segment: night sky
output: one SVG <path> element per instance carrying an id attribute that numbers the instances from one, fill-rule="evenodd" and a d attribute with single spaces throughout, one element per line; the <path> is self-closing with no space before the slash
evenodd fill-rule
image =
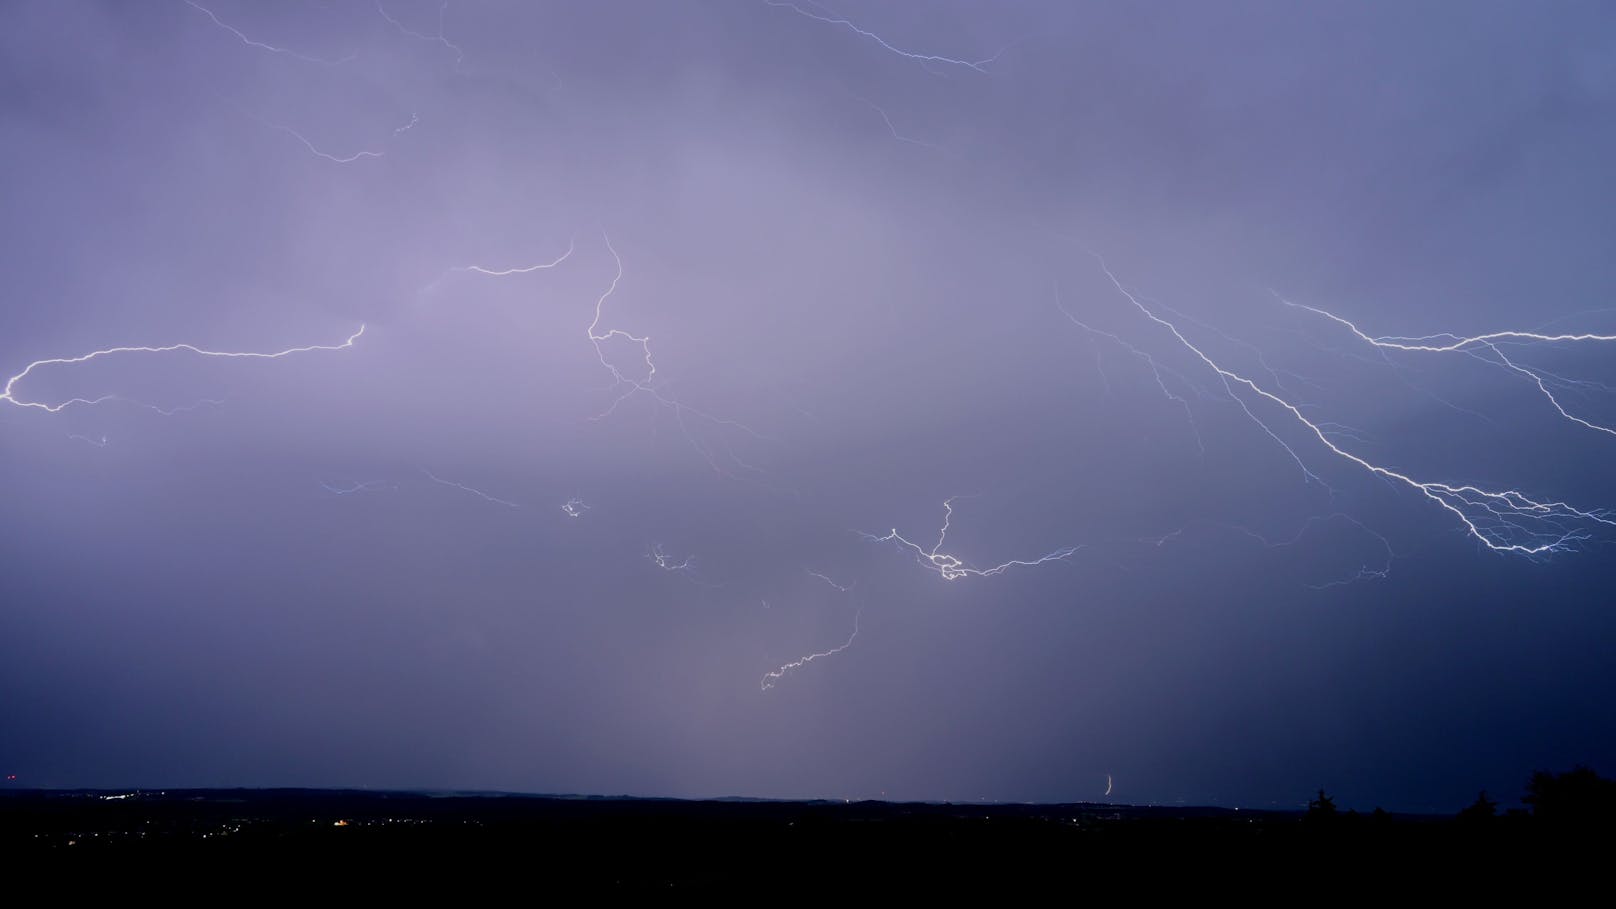
<path id="1" fill-rule="evenodd" d="M 1484 788 L 1511 804 L 1533 769 L 1616 768 L 1616 549 L 1616 318 L 1616 9 L 1602 3 L 689 2 L 27 1 L 7 4 L 0 57 L 0 377 L 17 377 L 0 396 L 0 768 L 26 786 L 336 786 L 654 795 L 990 800 L 1101 800 L 1239 806 L 1297 806 L 1324 785 L 1343 807 L 1455 811 Z"/>

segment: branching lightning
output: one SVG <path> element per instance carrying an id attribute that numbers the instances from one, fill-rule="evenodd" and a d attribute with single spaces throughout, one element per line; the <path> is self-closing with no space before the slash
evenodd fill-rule
<path id="1" fill-rule="evenodd" d="M 760 685 L 762 691 L 767 691 L 773 688 L 776 682 L 792 671 L 803 667 L 816 660 L 838 654 L 849 648 L 854 642 L 859 632 L 861 610 L 855 610 L 853 630 L 846 640 L 841 644 L 828 650 L 811 653 L 791 662 L 782 665 L 764 675 Z"/>
<path id="2" fill-rule="evenodd" d="M 1055 300 L 1057 308 L 1073 323 L 1092 335 L 1109 339 L 1143 362 L 1151 371 L 1157 386 L 1163 395 L 1183 409 L 1200 452 L 1205 455 L 1205 445 L 1188 400 L 1171 390 L 1164 379 L 1164 373 L 1174 376 L 1186 385 L 1199 391 L 1198 387 L 1176 371 L 1158 362 L 1153 356 L 1114 333 L 1096 328 L 1079 319 L 1062 303 L 1057 285 Z M 1096 366 L 1108 390 L 1110 386 L 1109 380 L 1106 376 L 1099 352 L 1096 347 Z"/>
<path id="3" fill-rule="evenodd" d="M 1268 549 L 1279 549 L 1297 545 L 1318 525 L 1332 521 L 1348 523 L 1376 541 L 1384 553 L 1384 559 L 1377 564 L 1364 563 L 1353 573 L 1339 578 L 1307 585 L 1310 589 L 1321 590 L 1372 580 L 1383 580 L 1389 576 L 1397 555 L 1388 538 L 1372 529 L 1359 520 L 1343 512 L 1309 516 L 1293 536 L 1276 540 L 1246 526 L 1214 521 L 1204 523 L 1234 531 L 1255 540 Z M 1169 533 L 1145 541 L 1161 547 L 1185 534 L 1188 528 L 1180 528 Z"/>
<path id="4" fill-rule="evenodd" d="M 660 543 L 655 543 L 648 548 L 647 557 L 659 568 L 668 572 L 678 574 L 701 587 L 716 588 L 724 585 L 709 582 L 703 579 L 695 567 L 694 557 L 687 557 L 678 561 L 668 555 Z"/>
<path id="5" fill-rule="evenodd" d="M 596 352 L 599 361 L 614 377 L 614 390 L 620 390 L 620 394 L 604 412 L 592 418 L 598 420 L 610 414 L 624 400 L 638 391 L 649 391 L 654 397 L 656 393 L 650 384 L 655 380 L 656 368 L 650 349 L 650 338 L 646 336 L 637 336 L 619 329 L 613 329 L 603 334 L 598 333 L 605 303 L 616 291 L 624 275 L 622 260 L 611 243 L 609 236 L 603 235 L 608 249 L 615 262 L 615 274 L 606 290 L 597 300 L 592 321 L 588 327 L 586 333 Z M 645 377 L 639 381 L 630 379 L 608 358 L 602 345 L 615 338 L 620 338 L 638 347 L 642 355 L 645 368 Z"/>
<path id="6" fill-rule="evenodd" d="M 366 332 L 363 324 L 341 343 L 330 345 L 311 345 L 270 352 L 246 352 L 209 350 L 185 343 L 157 347 L 129 346 L 108 348 L 73 357 L 36 360 L 8 379 L 0 393 L 0 400 L 22 408 L 32 408 L 54 413 L 73 405 L 92 405 L 116 399 L 117 395 L 109 394 L 93 398 L 77 397 L 54 403 L 22 400 L 17 397 L 17 384 L 27 377 L 37 368 L 54 365 L 72 365 L 111 355 L 126 353 L 163 353 L 183 351 L 206 357 L 266 359 L 276 359 L 300 353 L 343 350 L 351 347 Z M 186 408 L 177 408 L 170 413 L 200 405 L 192 405 Z"/>
<path id="7" fill-rule="evenodd" d="M 308 62 L 330 66 L 346 63 L 356 58 L 358 54 L 351 54 L 338 60 L 328 60 L 307 55 L 251 39 L 238 29 L 224 22 L 211 10 L 192 0 L 183 0 L 191 7 L 205 14 L 216 26 L 229 32 L 245 45 L 294 57 Z M 384 151 L 361 150 L 347 155 L 335 154 L 322 149 L 300 131 L 288 125 L 269 121 L 252 113 L 246 113 L 267 127 L 291 135 L 314 156 L 339 164 L 349 164 L 363 159 L 384 157 Z M 411 112 L 409 121 L 393 130 L 394 138 L 412 129 L 419 123 L 419 114 Z M 389 16 L 377 0 L 377 8 L 387 20 L 404 31 L 403 26 Z M 440 32 L 442 14 L 440 9 Z M 413 35 L 424 38 L 428 36 Z"/>
<path id="8" fill-rule="evenodd" d="M 688 557 L 682 561 L 676 562 L 665 552 L 661 544 L 653 544 L 648 551 L 648 557 L 661 569 L 671 572 L 686 572 L 691 570 L 692 560 Z"/>
<path id="9" fill-rule="evenodd" d="M 1321 482 L 1293 447 L 1251 408 L 1260 400 L 1284 410 L 1334 455 L 1376 476 L 1414 490 L 1457 518 L 1468 534 L 1490 550 L 1536 557 L 1563 551 L 1591 538 L 1591 525 L 1616 526 L 1616 517 L 1606 510 L 1585 510 L 1564 502 L 1535 499 L 1516 489 L 1485 489 L 1474 486 L 1418 480 L 1409 475 L 1368 460 L 1340 446 L 1322 424 L 1306 416 L 1300 407 L 1247 377 L 1221 365 L 1184 335 L 1175 323 L 1154 312 L 1124 286 L 1101 259 L 1099 265 L 1114 287 L 1146 318 L 1170 332 L 1177 341 L 1217 375 L 1248 417 L 1289 454 L 1308 478 Z M 1451 350 L 1506 337 L 1531 337 L 1531 333 L 1503 332 L 1471 338 L 1455 338 L 1440 344 L 1424 344 L 1431 339 L 1396 339 L 1396 343 L 1409 343 L 1414 349 Z M 1600 335 L 1540 336 L 1544 340 L 1604 340 Z"/>
<path id="10" fill-rule="evenodd" d="M 1503 345 L 1515 344 L 1616 343 L 1616 335 L 1588 333 L 1569 333 L 1549 334 L 1531 331 L 1497 331 L 1468 337 L 1447 333 L 1418 337 L 1388 336 L 1374 337 L 1361 330 L 1355 323 L 1328 311 L 1281 298 L 1282 304 L 1319 315 L 1346 328 L 1359 339 L 1383 351 L 1389 350 L 1428 353 L 1463 353 L 1485 362 L 1500 366 L 1532 383 L 1563 419 L 1592 430 L 1616 437 L 1616 428 L 1592 422 L 1569 412 L 1551 389 L 1551 385 L 1567 388 L 1605 387 L 1595 383 L 1580 382 L 1521 365 L 1504 352 Z"/>
<path id="11" fill-rule="evenodd" d="M 739 430 L 759 440 L 766 438 L 740 422 L 718 417 L 687 405 L 664 392 L 657 378 L 657 366 L 651 350 L 651 338 L 614 328 L 601 333 L 600 327 L 606 302 L 616 291 L 624 275 L 622 260 L 607 235 L 603 232 L 606 247 L 615 262 L 615 273 L 606 290 L 597 298 L 593 319 L 586 329 L 586 334 L 596 353 L 598 361 L 612 375 L 614 398 L 606 409 L 589 419 L 597 421 L 609 416 L 627 399 L 642 392 L 673 413 L 683 435 L 718 474 L 729 475 L 720 465 L 712 446 L 699 441 L 687 423 L 687 417 L 694 417 L 712 425 Z M 627 343 L 638 350 L 638 359 L 643 365 L 643 374 L 637 377 L 626 373 L 607 354 L 605 345 L 614 340 Z M 726 445 L 725 450 L 730 462 L 754 475 L 762 471 L 742 460 Z"/>
<path id="12" fill-rule="evenodd" d="M 808 654 L 764 674 L 761 680 L 760 687 L 763 692 L 773 688 L 778 681 L 791 672 L 801 668 L 816 660 L 835 655 L 849 648 L 858 636 L 862 607 L 855 609 L 852 632 L 842 644 L 827 650 Z M 809 575 L 824 581 L 837 590 L 848 595 L 851 602 L 854 584 L 841 585 L 822 573 L 805 569 Z M 767 609 L 769 603 L 765 600 L 763 604 Z"/>
<path id="13" fill-rule="evenodd" d="M 464 50 L 449 40 L 445 35 L 444 26 L 444 19 L 449 4 L 447 0 L 443 0 L 438 12 L 438 34 L 428 35 L 410 29 L 388 13 L 380 0 L 376 0 L 376 9 L 383 18 L 405 36 L 424 41 L 439 43 L 455 54 L 454 68 L 457 73 L 462 71 L 461 67 L 464 59 Z"/>
<path id="14" fill-rule="evenodd" d="M 1013 567 L 1031 567 L 1049 562 L 1066 560 L 1082 547 L 1068 547 L 1056 550 L 1033 560 L 1012 560 L 984 569 L 972 567 L 956 556 L 941 551 L 951 525 L 954 497 L 944 500 L 945 519 L 939 533 L 937 543 L 929 550 L 905 538 L 895 528 L 883 537 L 861 532 L 864 538 L 873 542 L 894 542 L 913 551 L 920 563 L 935 571 L 945 580 L 951 581 L 967 577 L 991 577 L 1002 573 Z"/>
<path id="15" fill-rule="evenodd" d="M 308 62 L 328 66 L 340 65 L 355 60 L 358 54 L 350 54 L 340 59 L 330 60 L 311 56 L 287 49 L 251 39 L 240 30 L 224 22 L 211 10 L 192 0 L 183 0 L 190 6 L 206 15 L 217 26 L 233 35 L 245 45 L 279 54 L 290 56 Z"/>
<path id="16" fill-rule="evenodd" d="M 1320 590 L 1349 585 L 1362 581 L 1383 580 L 1390 576 L 1392 565 L 1397 555 L 1390 542 L 1384 535 L 1373 530 L 1352 516 L 1339 512 L 1328 515 L 1310 517 L 1293 538 L 1266 544 L 1273 548 L 1289 546 L 1299 542 L 1315 524 L 1330 520 L 1344 521 L 1376 540 L 1384 552 L 1384 559 L 1378 566 L 1365 562 L 1352 574 L 1331 580 L 1308 585 L 1311 589 Z"/>
<path id="17" fill-rule="evenodd" d="M 765 0 L 769 6 L 789 9 L 805 17 L 824 23 L 844 28 L 866 39 L 874 42 L 887 51 L 905 58 L 927 64 L 946 64 L 966 67 L 979 72 L 987 72 L 986 67 L 1002 56 L 1003 50 L 989 58 L 974 61 L 908 51 L 896 47 L 876 33 L 862 28 L 846 18 L 819 7 L 816 11 L 787 0 Z M 808 6 L 819 6 L 810 2 Z"/>
<path id="18" fill-rule="evenodd" d="M 561 510 L 570 518 L 578 518 L 582 516 L 584 512 L 588 510 L 592 507 L 581 500 L 577 498 L 570 498 L 561 506 Z"/>

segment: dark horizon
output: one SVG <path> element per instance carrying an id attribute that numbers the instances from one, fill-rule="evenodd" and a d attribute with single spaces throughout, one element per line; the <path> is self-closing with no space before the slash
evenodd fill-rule
<path id="1" fill-rule="evenodd" d="M 1056 804 L 1086 802 L 1261 808 L 1302 805 L 1322 785 L 1346 809 L 1454 813 L 1484 790 L 1513 808 L 1534 770 L 1616 769 L 1615 519 L 1616 283 L 1616 9 L 1607 4 L 1200 3 L 718 0 L 592 4 L 383 0 L 24 1 L 1 36 L 0 443 L 0 761 L 0 788 L 319 787 Z"/>
<path id="2" fill-rule="evenodd" d="M 167 799 L 240 793 L 262 798 L 283 795 L 330 797 L 384 797 L 533 800 L 566 802 L 587 801 L 645 803 L 719 804 L 842 805 L 875 804 L 892 806 L 1046 808 L 1080 806 L 1092 808 L 1203 812 L 1249 812 L 1303 816 L 1317 791 L 1291 805 L 1254 806 L 1196 805 L 1180 803 L 1116 802 L 1099 799 L 1065 801 L 954 801 L 939 799 L 895 799 L 877 798 L 758 796 L 670 796 L 623 793 L 579 793 L 491 790 L 444 790 L 413 788 L 331 787 L 80 787 L 68 788 L 12 786 L 0 789 L 0 793 L 43 796 L 92 796 L 98 799 Z M 1405 817 L 1451 819 L 1463 805 L 1450 811 L 1393 811 L 1388 813 Z M 1381 806 L 1341 806 L 1339 810 L 1367 815 Z M 1501 814 L 1520 806 L 1505 800 L 1498 805 Z"/>

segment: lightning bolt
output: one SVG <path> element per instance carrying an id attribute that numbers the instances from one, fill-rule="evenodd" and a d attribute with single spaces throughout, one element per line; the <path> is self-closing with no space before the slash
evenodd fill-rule
<path id="1" fill-rule="evenodd" d="M 569 259 L 575 251 L 576 246 L 574 237 L 569 242 L 566 250 L 555 259 L 530 265 L 516 266 L 505 268 L 493 268 L 476 264 L 450 267 L 440 277 L 421 289 L 421 293 L 429 293 L 435 290 L 450 276 L 456 274 L 478 274 L 491 277 L 508 277 L 528 274 L 557 267 Z"/>
<path id="2" fill-rule="evenodd" d="M 519 508 L 518 503 L 495 497 L 465 484 L 441 478 L 423 466 L 421 472 L 432 481 L 439 484 L 464 491 L 492 503 L 512 508 Z"/>
<path id="3" fill-rule="evenodd" d="M 885 109 L 874 102 L 861 96 L 855 96 L 859 100 L 878 114 L 894 139 L 900 142 L 906 143 L 936 151 L 946 151 L 940 146 L 904 135 L 899 132 Z"/>
<path id="4" fill-rule="evenodd" d="M 287 49 L 251 39 L 240 30 L 224 22 L 211 10 L 192 0 L 183 0 L 187 5 L 203 13 L 218 27 L 230 33 L 245 45 L 279 54 L 290 56 L 308 62 L 328 66 L 337 66 L 354 60 L 358 54 L 350 54 L 338 60 L 329 60 L 311 56 Z"/>
<path id="5" fill-rule="evenodd" d="M 1389 539 L 1343 511 L 1329 514 L 1309 516 L 1295 534 L 1287 538 L 1276 540 L 1246 526 L 1217 522 L 1204 522 L 1211 525 L 1235 531 L 1253 539 L 1269 549 L 1285 548 L 1298 544 L 1318 525 L 1328 521 L 1347 522 L 1375 540 L 1385 552 L 1385 559 L 1377 566 L 1365 562 L 1353 574 L 1332 580 L 1307 585 L 1310 589 L 1321 590 L 1371 580 L 1380 580 L 1389 577 L 1393 563 L 1397 557 Z M 1167 534 L 1145 541 L 1161 547 L 1183 535 L 1187 529 L 1182 527 Z"/>
<path id="6" fill-rule="evenodd" d="M 1070 547 L 1059 549 L 1033 560 L 1011 560 L 986 569 L 972 567 L 956 556 L 941 552 L 951 525 L 954 497 L 944 500 L 945 520 L 940 530 L 937 543 L 929 550 L 905 538 L 895 528 L 883 537 L 861 532 L 861 536 L 872 542 L 894 542 L 914 551 L 920 563 L 935 571 L 945 580 L 952 581 L 967 577 L 992 577 L 1014 567 L 1030 567 L 1053 561 L 1063 561 L 1076 553 L 1082 547 Z"/>
<path id="7" fill-rule="evenodd" d="M 918 53 L 904 50 L 893 45 L 876 33 L 860 27 L 846 18 L 828 11 L 811 10 L 789 0 L 766 0 L 768 6 L 789 9 L 805 17 L 824 23 L 847 29 L 898 56 L 928 64 L 943 64 L 961 66 L 980 72 L 987 72 L 986 67 L 1004 54 L 1004 50 L 987 59 L 972 61 L 931 54 Z"/>
<path id="8" fill-rule="evenodd" d="M 624 389 L 607 410 L 593 418 L 597 420 L 609 415 L 622 401 L 638 391 L 647 391 L 656 395 L 650 384 L 655 380 L 656 368 L 650 348 L 650 338 L 646 336 L 637 336 L 619 329 L 613 329 L 603 334 L 598 333 L 605 303 L 616 291 L 624 275 L 624 270 L 621 258 L 611 243 L 609 236 L 603 234 L 607 248 L 615 262 L 615 273 L 608 287 L 597 300 L 594 310 L 594 318 L 585 332 L 596 352 L 599 361 L 614 377 L 614 389 Z M 615 338 L 623 339 L 640 348 L 645 368 L 644 380 L 631 380 L 608 358 L 602 345 Z"/>
<path id="9" fill-rule="evenodd" d="M 1362 340 L 1377 347 L 1410 351 L 1433 352 L 1453 352 L 1476 346 L 1499 342 L 1518 341 L 1545 343 L 1574 342 L 1616 342 L 1616 335 L 1605 335 L 1593 333 L 1573 333 L 1547 334 L 1530 331 L 1507 330 L 1462 337 L 1451 333 L 1441 333 L 1419 337 L 1391 336 L 1371 337 L 1351 321 L 1322 309 L 1280 298 L 1282 303 L 1320 315 L 1347 328 Z M 1445 338 L 1446 342 L 1436 343 Z"/>
<path id="10" fill-rule="evenodd" d="M 165 417 L 170 417 L 199 409 L 204 406 L 221 406 L 227 402 L 223 399 L 204 398 L 191 403 L 172 407 L 163 407 L 116 394 L 107 394 L 91 399 L 77 399 L 65 403 L 94 404 L 113 402 L 123 403 L 144 409 Z"/>
<path id="11" fill-rule="evenodd" d="M 163 416 L 172 416 L 182 413 L 194 411 L 204 406 L 223 406 L 226 402 L 222 399 L 204 398 L 189 404 L 181 405 L 170 408 L 164 408 L 153 405 L 136 402 L 131 402 L 151 410 Z"/>
<path id="12" fill-rule="evenodd" d="M 1229 343 L 1243 348 L 1251 352 L 1258 363 L 1278 390 L 1285 392 L 1285 378 L 1318 390 L 1322 390 L 1320 383 L 1313 379 L 1295 372 L 1278 368 L 1270 364 L 1263 350 L 1258 346 L 1240 338 L 1235 337 L 1213 326 L 1190 317 L 1156 301 L 1141 297 L 1141 299 L 1172 315 L 1177 320 L 1189 323 L 1216 335 Z M 1199 389 L 1193 383 L 1191 387 Z"/>
<path id="13" fill-rule="evenodd" d="M 1311 482 L 1316 482 L 1327 489 L 1332 489 L 1311 470 L 1293 448 L 1252 411 L 1249 404 L 1235 392 L 1235 385 L 1243 383 L 1258 388 L 1250 380 L 1221 369 L 1198 349 L 1190 346 L 1192 350 L 1214 369 L 1230 400 L 1234 401 L 1251 421 L 1258 426 L 1287 453 L 1300 469 L 1305 479 Z M 1188 347 L 1188 342 L 1176 327 L 1147 309 L 1141 300 L 1125 290 L 1098 255 L 1091 253 L 1099 262 L 1102 269 L 1115 286 L 1142 312 L 1155 321 L 1170 328 L 1176 337 Z M 1069 319 L 1092 333 L 1094 330 L 1067 313 Z M 1186 402 L 1168 393 L 1172 397 L 1188 409 Z M 1124 346 L 1137 350 L 1131 345 L 1123 342 Z M 1146 355 L 1149 362 L 1155 362 Z"/>
<path id="14" fill-rule="evenodd" d="M 1616 436 L 1616 428 L 1595 423 L 1570 413 L 1550 388 L 1550 384 L 1573 387 L 1585 387 L 1598 384 L 1580 382 L 1523 366 L 1504 353 L 1500 345 L 1515 344 L 1609 343 L 1616 340 L 1616 336 L 1591 333 L 1570 333 L 1552 334 L 1530 331 L 1498 331 L 1469 336 L 1442 333 L 1421 337 L 1371 336 L 1349 320 L 1328 311 L 1279 297 L 1284 305 L 1314 313 L 1344 327 L 1360 340 L 1380 350 L 1431 353 L 1462 353 L 1500 366 L 1532 383 L 1562 418 L 1593 431 Z M 1496 361 L 1490 360 L 1484 352 L 1490 352 Z"/>
<path id="15" fill-rule="evenodd" d="M 589 510 L 592 506 L 585 503 L 580 499 L 576 498 L 570 498 L 561 506 L 561 510 L 570 518 L 578 518 L 582 516 L 583 512 Z"/>
<path id="16" fill-rule="evenodd" d="M 760 690 L 765 691 L 772 689 L 778 681 L 791 672 L 801 668 L 816 660 L 832 656 L 848 649 L 854 642 L 859 632 L 859 627 L 862 611 L 861 607 L 855 610 L 852 632 L 842 644 L 827 650 L 808 654 L 764 674 L 760 683 Z M 822 573 L 805 569 L 809 575 L 824 581 L 837 590 L 848 594 L 850 602 L 853 584 L 843 585 L 837 583 Z M 766 600 L 762 603 L 767 609 L 768 605 Z"/>
<path id="17" fill-rule="evenodd" d="M 652 353 L 651 338 L 615 328 L 602 332 L 600 328 L 606 302 L 616 292 L 624 275 L 622 259 L 603 230 L 605 244 L 614 261 L 615 273 L 606 290 L 596 300 L 593 319 L 586 329 L 587 338 L 593 346 L 599 362 L 612 375 L 615 397 L 607 408 L 589 419 L 596 422 L 612 414 L 624 401 L 638 393 L 644 393 L 673 413 L 684 437 L 718 474 L 731 475 L 720 465 L 712 447 L 699 441 L 686 422 L 687 415 L 716 426 L 740 430 L 756 439 L 767 441 L 765 437 L 738 421 L 721 418 L 692 407 L 664 393 L 657 383 L 657 366 Z M 637 377 L 627 374 L 607 355 L 605 345 L 615 340 L 625 342 L 638 350 L 644 375 Z M 762 473 L 759 469 L 741 460 L 727 444 L 725 450 L 730 462 L 753 474 Z"/>
<path id="18" fill-rule="evenodd" d="M 1205 445 L 1188 400 L 1172 391 L 1164 380 L 1164 373 L 1172 375 L 1189 387 L 1199 389 L 1179 373 L 1159 363 L 1153 356 L 1114 333 L 1096 328 L 1079 319 L 1063 305 L 1058 286 L 1055 290 L 1056 307 L 1073 323 L 1092 335 L 1107 338 L 1123 348 L 1140 360 L 1149 368 L 1161 393 L 1183 409 L 1201 454 L 1205 455 Z M 1097 347 L 1096 352 L 1096 364 L 1109 391 L 1109 381 L 1101 365 Z"/>
<path id="19" fill-rule="evenodd" d="M 1151 310 L 1117 278 L 1098 255 L 1100 267 L 1117 291 L 1151 322 L 1163 328 L 1217 376 L 1250 419 L 1285 450 L 1311 480 L 1319 480 L 1294 450 L 1258 415 L 1237 388 L 1256 401 L 1267 402 L 1290 416 L 1335 456 L 1375 476 L 1409 488 L 1455 517 L 1469 535 L 1492 551 L 1537 556 L 1563 551 L 1590 538 L 1589 525 L 1616 526 L 1616 522 L 1607 511 L 1581 509 L 1563 502 L 1537 500 L 1516 489 L 1491 490 L 1473 486 L 1418 480 L 1407 474 L 1370 461 L 1338 445 L 1321 424 L 1307 417 L 1297 405 L 1266 389 L 1250 378 L 1224 367 L 1186 337 L 1176 324 Z M 1504 332 L 1493 335 L 1454 339 L 1444 344 L 1413 344 L 1416 349 L 1457 350 L 1471 343 L 1509 336 L 1528 336 L 1532 333 Z M 1545 340 L 1596 340 L 1601 336 L 1574 335 L 1541 337 Z"/>
<path id="20" fill-rule="evenodd" d="M 107 436 L 92 437 L 76 434 L 70 434 L 68 438 L 82 441 L 93 446 L 100 448 L 105 448 L 109 441 Z"/>
<path id="21" fill-rule="evenodd" d="M 805 569 L 807 574 L 820 580 L 831 586 L 841 592 L 848 593 L 853 589 L 854 584 L 844 585 L 838 583 L 825 574 L 809 569 Z"/>
<path id="22" fill-rule="evenodd" d="M 1315 523 L 1326 520 L 1341 520 L 1350 523 L 1377 541 L 1384 550 L 1385 560 L 1377 567 L 1364 563 L 1353 574 L 1332 580 L 1308 585 L 1312 589 L 1319 590 L 1348 585 L 1363 581 L 1383 580 L 1389 577 L 1393 563 L 1397 556 L 1389 540 L 1383 535 L 1374 531 L 1355 518 L 1342 512 L 1325 516 L 1309 518 L 1303 527 L 1293 539 L 1271 544 L 1271 548 L 1293 545 L 1301 540 Z"/>
<path id="23" fill-rule="evenodd" d="M 662 545 L 658 543 L 651 546 L 648 552 L 648 558 L 664 571 L 678 574 L 699 586 L 711 588 L 716 588 L 724 585 L 709 582 L 702 579 L 694 566 L 694 559 L 689 557 L 677 562 L 666 553 Z"/>
<path id="24" fill-rule="evenodd" d="M 691 570 L 691 559 L 687 558 L 681 562 L 675 562 L 665 552 L 660 544 L 653 544 L 647 556 L 661 569 L 672 572 L 685 572 Z"/>
<path id="25" fill-rule="evenodd" d="M 264 359 L 278 359 L 296 354 L 317 351 L 335 351 L 350 348 L 364 334 L 366 327 L 362 324 L 357 330 L 340 343 L 331 345 L 311 345 L 270 352 L 246 352 L 209 350 L 185 343 L 157 347 L 131 346 L 107 348 L 73 357 L 36 360 L 8 379 L 0 393 L 0 400 L 22 408 L 32 408 L 54 413 L 73 405 L 93 405 L 118 397 L 110 394 L 94 398 L 75 398 L 53 403 L 22 400 L 17 397 L 17 385 L 38 368 L 55 365 L 74 365 L 103 357 L 126 353 L 164 353 L 182 351 L 206 357 Z"/>
<path id="26" fill-rule="evenodd" d="M 608 286 L 596 300 L 592 318 L 585 333 L 597 356 L 597 361 L 611 374 L 613 398 L 606 408 L 588 419 L 598 422 L 610 415 L 628 398 L 642 392 L 673 413 L 684 437 L 717 473 L 729 475 L 713 445 L 699 440 L 688 423 L 693 419 L 719 427 L 736 429 L 762 441 L 765 437 L 739 422 L 718 417 L 688 405 L 667 393 L 659 379 L 649 335 L 638 335 L 620 328 L 602 329 L 607 301 L 615 294 L 625 274 L 622 259 L 604 230 L 601 236 L 614 262 L 614 274 Z M 576 240 L 574 236 L 560 255 L 553 259 L 532 264 L 499 268 L 478 264 L 450 267 L 442 277 L 423 288 L 423 293 L 433 290 L 450 274 L 469 273 L 502 278 L 529 274 L 558 267 L 572 257 L 576 250 Z M 620 365 L 608 352 L 607 347 L 613 342 L 630 344 L 636 351 L 635 366 Z M 729 463 L 753 475 L 761 474 L 762 470 L 740 458 L 727 443 L 722 449 Z"/>
<path id="27" fill-rule="evenodd" d="M 215 97 L 228 104 L 266 129 L 284 133 L 292 137 L 312 155 L 335 164 L 346 165 L 365 159 L 377 159 L 385 157 L 385 151 L 362 150 L 346 155 L 334 154 L 321 148 L 300 131 L 286 124 L 270 120 L 256 113 L 237 100 L 217 91 L 211 91 Z M 394 138 L 411 129 L 419 123 L 419 115 L 412 112 L 409 122 L 392 130 Z"/>
<path id="28" fill-rule="evenodd" d="M 345 487 L 340 487 L 321 481 L 319 485 L 327 491 L 335 495 L 346 495 L 386 488 L 385 482 L 380 480 L 372 480 L 353 483 Z"/>
<path id="29" fill-rule="evenodd" d="M 461 273 L 470 272 L 489 276 L 498 277 L 527 274 L 537 271 L 551 269 L 568 260 L 575 250 L 575 239 L 570 239 L 566 251 L 553 260 L 536 264 L 502 269 L 494 269 L 479 265 L 459 266 L 452 267 L 449 271 Z"/>
<path id="30" fill-rule="evenodd" d="M 1113 789 L 1113 779 L 1111 774 L 1107 774 L 1107 786 L 1104 795 L 1105 797 L 1109 797 L 1112 793 Z"/>
<path id="31" fill-rule="evenodd" d="M 440 6 L 438 16 L 438 34 L 428 35 L 409 29 L 387 11 L 380 0 L 376 0 L 376 9 L 383 18 L 405 36 L 424 41 L 439 43 L 455 54 L 454 68 L 457 73 L 463 72 L 461 67 L 464 57 L 463 49 L 446 38 L 444 30 L 444 19 L 449 3 L 445 0 Z"/>
<path id="32" fill-rule="evenodd" d="M 350 164 L 365 158 L 379 158 L 384 157 L 384 152 L 363 150 L 344 156 L 335 155 L 322 150 L 313 144 L 306 136 L 289 126 L 267 121 L 261 121 L 273 129 L 284 132 L 294 137 L 310 152 L 320 158 L 339 164 Z"/>

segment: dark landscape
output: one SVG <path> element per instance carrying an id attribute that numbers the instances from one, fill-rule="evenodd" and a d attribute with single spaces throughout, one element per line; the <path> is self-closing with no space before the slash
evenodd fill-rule
<path id="1" fill-rule="evenodd" d="M 737 891 L 794 881 L 811 892 L 855 885 L 1029 887 L 1094 875 L 1091 887 L 1103 886 L 1119 870 L 1159 875 L 1166 868 L 1219 875 L 1258 868 L 1274 883 L 1331 868 L 1360 880 L 1413 875 L 1471 881 L 1492 862 L 1530 860 L 1538 870 L 1595 868 L 1577 857 L 1609 854 L 1613 783 L 1581 768 L 1567 773 L 1534 775 L 1522 808 L 1503 809 L 1486 796 L 1455 816 L 1341 810 L 1321 791 L 1303 811 L 1100 804 L 961 804 L 730 799 L 694 800 L 473 793 L 298 789 L 16 790 L 0 794 L 0 847 L 9 855 L 71 854 L 87 861 L 143 856 L 259 863 L 310 861 L 344 863 L 352 870 L 372 861 L 418 860 L 442 872 L 477 866 L 540 870 L 552 884 L 586 888 L 681 888 Z M 1150 879 L 1150 888 L 1170 888 L 1186 880 Z"/>

